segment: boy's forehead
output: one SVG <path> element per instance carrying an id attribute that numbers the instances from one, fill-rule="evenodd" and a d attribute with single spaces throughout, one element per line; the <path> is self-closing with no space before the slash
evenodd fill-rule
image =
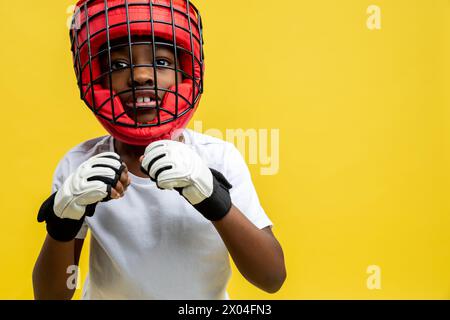
<path id="1" fill-rule="evenodd" d="M 152 36 L 131 36 L 133 37 L 127 38 L 129 37 L 123 37 L 116 39 L 110 40 L 110 47 L 120 47 L 132 45 L 137 43 L 142 44 L 152 44 L 153 40 Z M 173 46 L 172 42 L 166 40 L 161 38 L 155 37 L 155 45 L 160 46 L 168 47 Z M 107 43 L 105 43 L 106 47 Z"/>

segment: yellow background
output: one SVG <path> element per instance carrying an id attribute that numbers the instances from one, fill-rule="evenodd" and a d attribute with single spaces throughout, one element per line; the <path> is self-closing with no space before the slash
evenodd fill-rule
<path id="1" fill-rule="evenodd" d="M 207 63 L 206 92 L 194 120 L 202 120 L 204 130 L 209 128 L 280 129 L 280 172 L 272 176 L 260 175 L 260 165 L 249 165 L 263 206 L 275 225 L 274 232 L 284 248 L 288 274 L 284 287 L 275 295 L 266 294 L 248 284 L 235 268 L 229 290 L 232 299 L 273 299 L 450 299 L 450 206 L 448 201 L 450 174 L 450 65 L 450 0 L 335 1 L 197 0 L 204 19 Z M 0 1 L 0 18 L 1 166 L 0 299 L 32 299 L 31 272 L 45 235 L 44 225 L 36 223 L 36 213 L 42 201 L 49 195 L 52 175 L 58 160 L 73 146 L 87 139 L 105 134 L 101 127 L 79 99 L 72 68 L 66 24 L 69 0 L 28 1 Z M 368 30 L 366 8 L 373 3 L 381 8 L 382 30 Z M 381 290 L 369 290 L 366 285 L 368 265 L 381 267 Z M 88 251 L 85 243 L 81 265 L 83 277 L 87 270 Z"/>

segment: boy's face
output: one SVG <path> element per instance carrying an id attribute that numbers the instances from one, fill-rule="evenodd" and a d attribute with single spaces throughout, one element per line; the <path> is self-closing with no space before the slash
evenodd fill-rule
<path id="1" fill-rule="evenodd" d="M 156 104 L 156 98 L 160 106 L 166 92 L 158 90 L 158 96 L 156 96 L 155 83 L 154 68 L 149 65 L 153 64 L 152 44 L 138 44 L 130 46 L 134 65 L 146 65 L 148 66 L 135 66 L 133 69 L 134 84 L 133 84 L 130 70 L 129 45 L 111 50 L 111 87 L 117 93 L 128 116 L 134 120 L 134 104 L 136 107 L 137 122 L 142 123 L 150 122 L 155 119 L 157 115 Z M 156 45 L 155 56 L 157 83 L 158 89 L 168 89 L 176 84 L 175 69 L 175 58 L 173 46 Z M 108 70 L 108 59 L 106 53 L 102 58 L 103 73 Z M 102 80 L 102 85 L 109 89 L 110 85 L 109 76 L 105 76 Z M 135 95 L 136 100 L 133 99 L 133 92 L 119 93 L 131 89 L 133 85 L 136 88 Z M 133 38 L 133 42 L 142 41 L 152 42 L 147 38 L 140 37 L 138 38 Z M 178 74 L 178 83 L 182 83 L 182 75 L 180 71 Z M 128 38 L 124 41 L 114 43 L 128 43 Z"/>

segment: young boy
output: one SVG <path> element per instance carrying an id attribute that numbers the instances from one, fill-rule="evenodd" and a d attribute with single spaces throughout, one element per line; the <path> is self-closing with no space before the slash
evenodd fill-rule
<path id="1" fill-rule="evenodd" d="M 51 196 L 41 206 L 37 221 L 45 221 L 48 233 L 33 272 L 35 299 L 70 299 L 75 291 L 67 286 L 67 268 L 78 263 L 87 229 L 91 229 L 90 270 L 83 291 L 84 299 L 229 299 L 226 288 L 231 274 L 228 253 L 244 277 L 254 285 L 270 293 L 278 291 L 286 277 L 283 252 L 271 229 L 272 224 L 260 204 L 247 167 L 238 150 L 229 143 L 184 128 L 196 110 L 203 88 L 203 48 L 201 19 L 196 8 L 188 0 L 107 0 L 83 0 L 78 3 L 71 32 L 75 69 L 82 98 L 110 135 L 83 142 L 65 155 L 55 170 Z"/>

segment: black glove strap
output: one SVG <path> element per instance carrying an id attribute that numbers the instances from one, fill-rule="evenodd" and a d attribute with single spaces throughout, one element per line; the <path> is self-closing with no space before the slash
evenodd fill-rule
<path id="1" fill-rule="evenodd" d="M 211 196 L 198 204 L 194 205 L 194 208 L 198 210 L 205 218 L 211 221 L 216 221 L 220 220 L 227 215 L 231 208 L 232 204 L 230 195 L 229 190 L 233 187 L 220 172 L 214 169 L 210 169 L 213 175 L 213 191 Z"/>
<path id="2" fill-rule="evenodd" d="M 46 221 L 46 228 L 49 235 L 55 240 L 63 242 L 67 242 L 73 240 L 76 236 L 80 230 L 82 226 L 86 216 L 93 216 L 97 203 L 93 204 L 87 206 L 85 214 L 80 220 L 67 219 L 62 219 L 57 216 L 54 212 L 53 208 L 56 194 L 55 192 L 43 203 L 39 211 L 37 220 L 40 222 Z"/>

